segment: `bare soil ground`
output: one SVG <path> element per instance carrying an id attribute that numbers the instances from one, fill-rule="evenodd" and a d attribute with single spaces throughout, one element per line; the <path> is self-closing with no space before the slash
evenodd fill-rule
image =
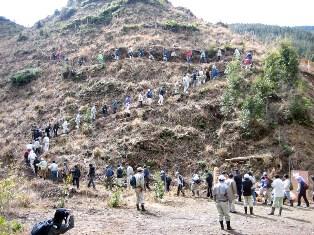
<path id="1" fill-rule="evenodd" d="M 138 233 L 149 234 L 248 234 L 314 234 L 313 217 L 314 216 L 313 205 L 311 205 L 312 209 L 284 207 L 283 216 L 267 216 L 270 210 L 270 206 L 259 205 L 255 207 L 253 216 L 244 214 L 242 204 L 237 204 L 236 209 L 239 213 L 235 214 L 231 214 L 231 224 L 235 231 L 221 231 L 218 221 L 216 208 L 214 202 L 205 198 L 179 197 L 174 196 L 174 190 L 161 202 L 155 202 L 153 192 L 145 193 L 147 212 L 138 212 L 135 208 L 134 204 L 135 198 L 133 191 L 123 191 L 123 205 L 117 209 L 108 207 L 106 199 L 96 198 L 89 198 L 79 193 L 69 200 L 66 206 L 72 209 L 75 216 L 75 228 L 68 232 L 69 235 L 86 234 L 86 235 L 117 234 L 134 234 Z M 53 215 L 52 202 L 44 200 L 28 209 L 22 209 L 17 212 L 18 216 L 23 224 L 25 224 L 25 233 L 26 235 L 32 224 L 45 218 L 49 218 Z M 98 187 L 99 193 L 104 191 L 102 187 Z M 82 187 L 81 192 L 90 191 Z"/>

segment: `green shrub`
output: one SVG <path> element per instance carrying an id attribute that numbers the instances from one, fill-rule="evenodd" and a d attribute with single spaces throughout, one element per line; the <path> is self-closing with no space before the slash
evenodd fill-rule
<path id="1" fill-rule="evenodd" d="M 16 195 L 15 192 L 15 188 L 16 184 L 14 180 L 10 178 L 8 178 L 6 179 L 0 180 L 0 214 L 3 214 L 10 206 L 11 202 L 15 199 Z"/>
<path id="2" fill-rule="evenodd" d="M 278 83 L 278 86 L 282 82 L 286 82 L 290 85 L 293 85 L 298 79 L 298 65 L 299 65 L 297 52 L 295 48 L 291 44 L 290 42 L 284 41 L 280 43 L 279 49 L 270 53 L 264 61 L 263 69 L 264 71 L 265 77 L 273 81 Z"/>
<path id="3" fill-rule="evenodd" d="M 169 20 L 162 24 L 163 29 L 168 30 L 175 32 L 182 32 L 180 31 L 192 32 L 199 31 L 198 27 L 194 24 L 188 24 L 178 23 L 177 21 L 173 20 Z"/>
<path id="4" fill-rule="evenodd" d="M 161 179 L 158 173 L 157 175 L 156 173 L 155 177 L 154 177 L 156 181 L 155 180 L 154 187 L 154 193 L 155 199 L 159 200 L 164 198 L 164 193 L 165 195 L 164 188 L 164 183 Z"/>
<path id="5" fill-rule="evenodd" d="M 241 114 L 240 118 L 241 122 L 241 126 L 245 129 L 249 128 L 250 122 L 264 117 L 265 112 L 265 104 L 266 106 L 264 99 L 259 95 L 261 94 L 254 94 L 246 97 L 242 105 L 241 110 Z"/>
<path id="6" fill-rule="evenodd" d="M 17 234 L 21 232 L 22 232 L 23 228 L 21 224 L 15 221 L 7 221 L 5 217 L 0 216 L 0 234 L 3 235 L 8 235 Z"/>
<path id="7" fill-rule="evenodd" d="M 40 74 L 41 70 L 37 68 L 33 68 L 31 69 L 27 69 L 19 71 L 15 74 L 10 77 L 10 79 L 13 85 L 17 86 L 21 86 L 27 84 L 33 80 L 34 79 L 38 78 Z"/>
<path id="8" fill-rule="evenodd" d="M 126 33 L 133 30 L 139 30 L 141 26 L 142 25 L 125 25 L 122 27 L 122 31 Z"/>
<path id="9" fill-rule="evenodd" d="M 310 99 L 307 98 L 300 95 L 295 95 L 291 101 L 290 100 L 289 109 L 289 113 L 292 119 L 296 121 L 301 124 L 308 124 L 311 120 L 309 112 L 313 105 Z"/>
<path id="10" fill-rule="evenodd" d="M 109 197 L 108 202 L 108 206 L 112 208 L 116 208 L 120 207 L 122 202 L 122 197 L 121 192 L 122 191 L 118 190 L 114 192 L 113 192 L 111 196 Z"/>

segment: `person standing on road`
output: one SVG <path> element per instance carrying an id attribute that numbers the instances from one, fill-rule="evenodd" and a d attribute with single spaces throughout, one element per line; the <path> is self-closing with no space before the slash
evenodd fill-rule
<path id="1" fill-rule="evenodd" d="M 150 185 L 149 187 L 150 179 L 150 172 L 147 166 L 145 164 L 144 167 L 144 177 L 145 185 L 145 189 L 151 190 Z"/>
<path id="2" fill-rule="evenodd" d="M 253 203 L 252 190 L 253 184 L 250 178 L 249 174 L 245 174 L 244 177 L 244 179 L 242 185 L 242 190 L 244 201 L 244 206 L 245 214 L 247 214 L 247 208 L 249 205 L 250 210 L 250 214 L 253 215 Z"/>
<path id="3" fill-rule="evenodd" d="M 290 192 L 292 188 L 292 184 L 290 180 L 288 175 L 286 173 L 284 176 L 284 182 L 283 180 L 284 186 L 284 202 L 287 199 L 289 202 L 291 207 L 293 207 L 293 200 L 291 200 L 291 197 Z"/>
<path id="4" fill-rule="evenodd" d="M 227 186 L 228 184 L 229 189 L 231 192 L 231 200 L 229 202 L 229 209 L 231 213 L 236 213 L 235 208 L 235 201 L 237 194 L 237 190 L 236 183 L 235 183 L 233 174 L 229 174 L 228 179 L 226 181 Z"/>
<path id="5" fill-rule="evenodd" d="M 306 204 L 306 207 L 309 207 L 309 202 L 307 198 L 306 192 L 308 188 L 308 186 L 305 181 L 303 177 L 302 176 L 298 176 L 297 178 L 296 176 L 296 179 L 298 183 L 298 190 L 297 188 L 298 196 L 298 205 L 296 206 L 300 207 L 301 205 L 301 198 L 303 197 L 304 200 Z"/>
<path id="6" fill-rule="evenodd" d="M 239 170 L 235 170 L 235 174 L 234 179 L 235 182 L 237 187 L 238 201 L 239 202 L 243 201 L 241 200 L 242 190 L 242 178 L 240 174 Z"/>
<path id="7" fill-rule="evenodd" d="M 137 167 L 137 172 L 134 176 L 136 181 L 135 191 L 136 195 L 136 204 L 137 210 L 140 210 L 140 205 L 142 211 L 145 211 L 144 202 L 144 189 L 145 191 L 144 179 L 143 168 L 139 167 L 138 169 Z"/>
<path id="8" fill-rule="evenodd" d="M 221 174 L 218 178 L 218 183 L 214 185 L 213 192 L 214 201 L 216 202 L 216 207 L 218 211 L 219 217 L 219 222 L 222 230 L 224 230 L 224 226 L 223 219 L 225 218 L 227 226 L 227 230 L 232 230 L 230 223 L 230 218 L 229 214 L 228 201 L 232 201 L 231 200 L 230 190 L 228 190 L 228 186 L 225 182 L 225 177 Z"/>
<path id="9" fill-rule="evenodd" d="M 120 165 L 118 165 L 117 172 L 117 183 L 118 187 L 122 187 L 123 185 L 123 167 Z"/>
<path id="10" fill-rule="evenodd" d="M 94 181 L 95 179 L 96 173 L 95 166 L 94 168 L 93 164 L 89 164 L 89 172 L 87 176 L 88 176 L 89 180 L 88 184 L 88 188 L 92 185 L 94 189 L 96 189 Z"/>
<path id="11" fill-rule="evenodd" d="M 273 189 L 272 194 L 273 192 L 273 198 L 274 196 L 271 212 L 270 211 L 269 215 L 274 215 L 275 209 L 276 207 L 279 208 L 279 214 L 277 215 L 281 216 L 283 204 L 283 200 L 285 191 L 284 188 L 284 184 L 282 180 L 281 180 L 279 175 L 276 175 L 274 180 L 271 185 Z"/>
<path id="12" fill-rule="evenodd" d="M 181 195 L 180 194 L 180 191 L 184 197 L 185 196 L 184 189 L 184 185 L 185 187 L 184 183 L 184 179 L 182 175 L 181 176 L 179 172 L 176 172 L 175 176 L 177 177 L 177 186 L 178 184 L 177 192 L 177 196 Z"/>
<path id="13" fill-rule="evenodd" d="M 213 177 L 212 173 L 207 170 L 205 170 L 206 177 L 207 189 L 207 197 L 210 197 L 212 200 L 213 196 L 212 191 L 213 181 Z"/>
<path id="14" fill-rule="evenodd" d="M 113 182 L 114 172 L 111 167 L 112 166 L 107 165 L 105 171 L 106 183 L 105 185 L 106 189 L 110 188 L 108 189 L 112 190 Z"/>
<path id="15" fill-rule="evenodd" d="M 130 181 L 133 175 L 134 175 L 134 171 L 132 167 L 133 166 L 130 166 L 127 162 L 126 174 L 127 172 L 127 187 L 130 188 Z"/>

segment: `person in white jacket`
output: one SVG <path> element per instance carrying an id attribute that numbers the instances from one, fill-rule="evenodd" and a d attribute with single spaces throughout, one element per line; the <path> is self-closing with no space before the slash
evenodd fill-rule
<path id="1" fill-rule="evenodd" d="M 80 127 L 81 120 L 81 116 L 80 113 L 77 113 L 75 120 L 76 125 L 76 129 L 79 129 Z"/>
<path id="2" fill-rule="evenodd" d="M 273 189 L 272 194 L 273 192 L 273 198 L 274 196 L 272 207 L 271 213 L 268 215 L 274 215 L 275 209 L 276 207 L 279 208 L 279 216 L 281 216 L 283 204 L 284 192 L 284 184 L 282 180 L 281 180 L 279 175 L 277 175 L 276 174 L 275 179 L 271 185 Z"/>
<path id="3" fill-rule="evenodd" d="M 44 154 L 46 152 L 48 152 L 49 148 L 49 143 L 50 141 L 48 135 L 47 137 L 47 133 L 43 139 L 43 150 Z"/>
<path id="4" fill-rule="evenodd" d="M 36 165 L 39 169 L 39 176 L 45 180 L 48 176 L 48 164 L 46 160 L 42 158 L 41 159 L 40 163 L 36 164 Z"/>
<path id="5" fill-rule="evenodd" d="M 128 163 L 127 166 L 126 170 L 127 176 L 127 187 L 130 188 L 130 182 L 131 178 L 134 174 L 134 169 L 133 171 L 132 165 L 131 167 Z"/>
<path id="6" fill-rule="evenodd" d="M 30 165 L 33 172 L 35 173 L 35 169 L 34 162 L 37 156 L 35 152 L 32 150 L 31 150 L 28 156 L 28 160 Z"/>

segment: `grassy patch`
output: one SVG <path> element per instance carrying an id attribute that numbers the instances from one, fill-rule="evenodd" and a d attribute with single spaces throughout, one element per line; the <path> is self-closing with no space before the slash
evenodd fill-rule
<path id="1" fill-rule="evenodd" d="M 161 24 L 163 29 L 172 31 L 173 32 L 192 32 L 199 31 L 199 30 L 196 24 L 190 24 L 180 23 L 174 20 L 169 20 L 162 24 Z"/>
<path id="2" fill-rule="evenodd" d="M 39 77 L 41 70 L 38 68 L 30 68 L 32 69 L 27 69 L 19 71 L 10 77 L 10 79 L 13 85 L 16 86 L 21 86 L 29 83 L 33 80 Z"/>

